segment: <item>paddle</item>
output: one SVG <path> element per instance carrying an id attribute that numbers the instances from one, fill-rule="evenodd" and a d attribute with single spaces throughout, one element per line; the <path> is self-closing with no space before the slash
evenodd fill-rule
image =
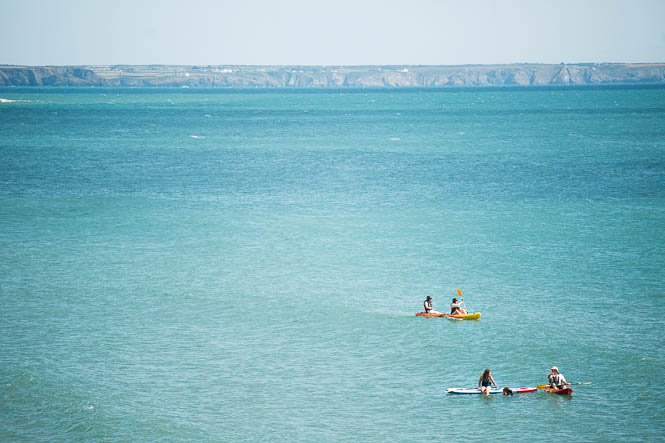
<path id="1" fill-rule="evenodd" d="M 469 312 L 467 307 L 466 307 L 465 303 L 463 299 L 462 293 L 460 289 L 456 289 L 457 292 L 460 297 L 461 301 L 464 306 L 464 310 L 465 309 L 467 313 Z"/>
<path id="2" fill-rule="evenodd" d="M 591 382 L 580 382 L 578 383 L 572 383 L 565 386 L 574 385 L 588 385 L 593 383 Z M 543 384 L 537 386 L 537 389 L 544 389 L 550 387 L 550 384 Z"/>

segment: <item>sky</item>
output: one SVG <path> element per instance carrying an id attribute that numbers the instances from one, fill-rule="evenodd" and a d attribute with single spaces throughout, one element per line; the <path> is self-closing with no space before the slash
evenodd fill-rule
<path id="1" fill-rule="evenodd" d="M 364 0 L 115 0 L 0 0 L 0 64 L 31 65 L 164 64 L 197 65 L 435 65 L 541 63 L 665 62 L 665 0 Z"/>

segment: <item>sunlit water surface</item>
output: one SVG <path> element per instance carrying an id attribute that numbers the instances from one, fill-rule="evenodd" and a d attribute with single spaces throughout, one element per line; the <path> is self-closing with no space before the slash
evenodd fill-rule
<path id="1" fill-rule="evenodd" d="M 665 88 L 633 87 L 418 90 L 199 90 L 1 89 L 0 124 L 0 440 L 199 441 L 517 441 L 661 441 L 665 432 L 663 331 L 665 318 Z M 566 398 L 541 392 L 509 398 L 447 395 L 446 387 L 474 387 L 483 369 L 490 368 L 499 386 L 534 386 L 545 382 L 551 365 L 557 365 L 570 382 L 590 382 Z M 470 310 L 484 313 L 478 322 L 415 317 L 427 295 L 444 311 L 459 287 Z"/>

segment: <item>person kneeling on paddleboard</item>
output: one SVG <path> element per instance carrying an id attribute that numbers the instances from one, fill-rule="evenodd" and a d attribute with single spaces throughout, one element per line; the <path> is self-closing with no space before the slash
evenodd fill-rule
<path id="1" fill-rule="evenodd" d="M 424 301 L 424 305 L 425 313 L 439 314 L 439 312 L 433 309 L 432 300 L 431 296 L 427 296 L 426 300 Z"/>
<path id="2" fill-rule="evenodd" d="M 555 389 L 562 389 L 566 385 L 571 385 L 566 380 L 564 376 L 558 371 L 558 367 L 554 366 L 551 368 L 551 372 L 548 376 L 548 380 L 550 384 L 550 388 Z"/>
<path id="3" fill-rule="evenodd" d="M 467 314 L 466 310 L 462 309 L 456 298 L 453 298 L 450 306 L 451 308 L 450 315 L 462 315 Z"/>
<path id="4" fill-rule="evenodd" d="M 484 392 L 486 395 L 490 395 L 490 391 L 492 383 L 497 390 L 499 388 L 491 375 L 490 369 L 486 369 L 483 373 L 479 379 L 478 383 L 478 387 L 481 392 L 481 396 Z"/>

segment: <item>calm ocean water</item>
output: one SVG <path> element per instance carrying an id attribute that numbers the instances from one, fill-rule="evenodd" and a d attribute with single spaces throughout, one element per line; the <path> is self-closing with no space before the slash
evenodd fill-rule
<path id="1" fill-rule="evenodd" d="M 420 90 L 202 90 L 0 89 L 0 125 L 0 440 L 17 441 L 651 441 L 664 440 L 665 414 L 662 386 L 665 375 L 665 87 L 625 87 Z M 545 382 L 551 365 L 557 365 L 570 382 L 591 382 L 567 398 L 538 392 L 512 398 L 446 395 L 446 387 L 474 387 L 483 369 L 490 368 L 499 386 L 534 386 Z M 459 287 L 470 310 L 484 313 L 479 321 L 415 318 L 427 295 L 444 311 Z"/>

